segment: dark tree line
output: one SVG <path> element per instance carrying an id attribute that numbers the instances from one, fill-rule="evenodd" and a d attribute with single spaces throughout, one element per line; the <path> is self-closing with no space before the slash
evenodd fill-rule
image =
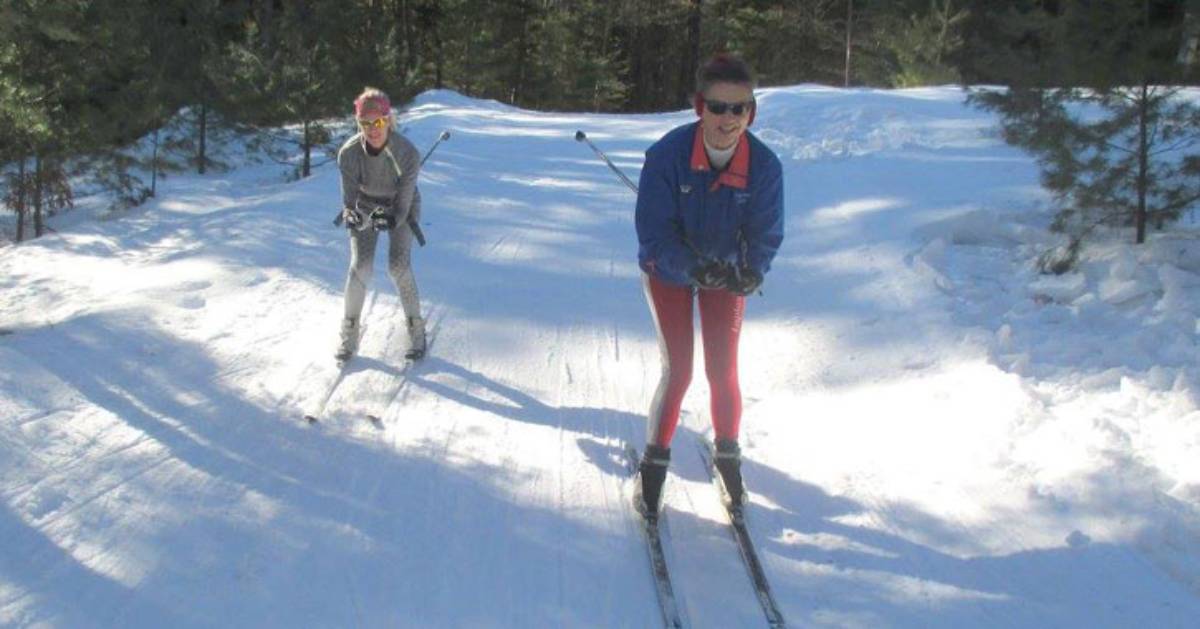
<path id="1" fill-rule="evenodd" d="M 295 174 L 306 177 L 317 160 L 325 159 L 332 137 L 321 121 L 347 115 L 351 98 L 366 84 L 381 87 L 399 104 L 424 90 L 441 87 L 534 109 L 628 112 L 680 109 L 688 103 L 696 67 L 705 56 L 722 49 L 742 55 L 757 69 L 763 86 L 809 82 L 837 85 L 904 86 L 966 82 L 1005 83 L 1035 75 L 1047 85 L 1066 85 L 1075 75 L 1055 72 L 1063 64 L 1088 64 L 1088 46 L 1078 48 L 1076 58 L 1051 60 L 1045 39 L 1023 21 L 1062 13 L 1065 6 L 1095 4 L 1094 0 L 738 0 L 0 0 L 0 173 L 5 174 L 4 203 L 40 235 L 46 214 L 71 206 L 70 181 L 84 174 L 127 207 L 155 194 L 158 176 L 188 168 L 201 173 L 223 166 L 219 148 L 230 133 L 263 134 L 287 124 L 300 130 L 294 139 L 302 159 Z M 1174 34 L 1158 53 L 1194 66 L 1200 35 L 1192 0 L 1153 1 L 1156 24 Z M 153 151 L 132 150 L 152 134 Z M 1098 25 L 1092 37 L 1107 37 Z"/>

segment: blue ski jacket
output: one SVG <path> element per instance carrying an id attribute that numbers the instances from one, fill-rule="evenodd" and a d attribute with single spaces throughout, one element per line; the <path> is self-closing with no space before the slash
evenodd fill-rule
<path id="1" fill-rule="evenodd" d="M 707 259 L 723 260 L 753 269 L 765 275 L 782 242 L 784 229 L 782 166 L 778 158 L 765 144 L 748 132 L 743 134 L 727 167 L 720 171 L 713 171 L 704 147 L 701 127 L 696 122 L 673 129 L 648 149 L 640 178 L 635 219 L 639 243 L 639 265 L 643 271 L 671 284 L 688 285 L 692 283 L 689 273 Z"/>

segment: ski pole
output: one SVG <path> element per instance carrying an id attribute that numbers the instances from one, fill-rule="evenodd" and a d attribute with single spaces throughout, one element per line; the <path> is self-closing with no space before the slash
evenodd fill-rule
<path id="1" fill-rule="evenodd" d="M 575 137 L 576 141 L 584 142 L 602 159 L 635 194 L 639 192 L 638 188 L 603 152 L 590 141 L 582 130 L 577 130 Z M 680 232 L 680 237 L 685 246 L 702 262 L 707 263 L 714 261 L 711 257 L 703 254 L 695 244 L 683 233 L 681 227 Z"/>
<path id="2" fill-rule="evenodd" d="M 638 188 L 603 152 L 590 141 L 582 130 L 577 130 L 575 137 L 576 141 L 584 142 L 605 162 L 632 191 L 636 194 L 638 193 Z"/>
<path id="3" fill-rule="evenodd" d="M 419 165 L 422 166 L 434 152 L 441 142 L 450 138 L 450 134 L 447 130 L 443 130 L 439 135 L 435 142 L 428 150 L 422 158 Z M 334 226 L 340 227 L 343 221 L 343 214 L 340 210 L 333 221 Z M 393 159 L 393 165 L 395 165 L 394 157 Z M 390 151 L 388 153 L 390 157 Z"/>
<path id="4" fill-rule="evenodd" d="M 423 166 L 426 161 L 433 153 L 441 142 L 450 138 L 450 133 L 444 129 L 439 135 L 437 139 L 421 160 L 420 165 Z"/>

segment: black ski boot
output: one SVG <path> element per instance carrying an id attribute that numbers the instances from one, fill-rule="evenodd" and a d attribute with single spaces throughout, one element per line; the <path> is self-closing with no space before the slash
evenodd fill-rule
<path id="1" fill-rule="evenodd" d="M 654 445 L 647 445 L 646 450 L 639 465 L 639 472 L 635 478 L 634 499 L 634 507 L 642 516 L 648 519 L 656 519 L 661 506 L 662 498 L 662 490 L 665 480 L 670 459 L 670 449 Z"/>
<path id="2" fill-rule="evenodd" d="M 736 440 L 716 439 L 715 464 L 724 485 L 730 502 L 729 507 L 735 510 L 741 510 L 745 500 L 745 490 L 740 467 L 741 463 L 740 448 Z"/>

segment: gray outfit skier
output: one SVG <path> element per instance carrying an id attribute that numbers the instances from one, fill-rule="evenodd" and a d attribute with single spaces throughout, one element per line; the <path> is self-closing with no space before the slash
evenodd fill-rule
<path id="1" fill-rule="evenodd" d="M 368 283 L 372 275 L 376 246 L 380 231 L 388 234 L 388 272 L 398 290 L 410 340 L 410 348 L 406 356 L 412 359 L 423 357 L 426 347 L 425 322 L 421 315 L 419 295 L 411 266 L 412 226 L 420 218 L 421 204 L 417 183 L 420 161 L 418 150 L 407 139 L 395 132 L 389 99 L 382 91 L 368 87 L 355 101 L 355 115 L 360 130 L 339 149 L 337 160 L 340 172 L 344 219 L 349 227 L 351 258 L 344 294 L 344 315 L 336 358 L 343 363 L 356 353 L 360 336 L 361 316 Z"/>

